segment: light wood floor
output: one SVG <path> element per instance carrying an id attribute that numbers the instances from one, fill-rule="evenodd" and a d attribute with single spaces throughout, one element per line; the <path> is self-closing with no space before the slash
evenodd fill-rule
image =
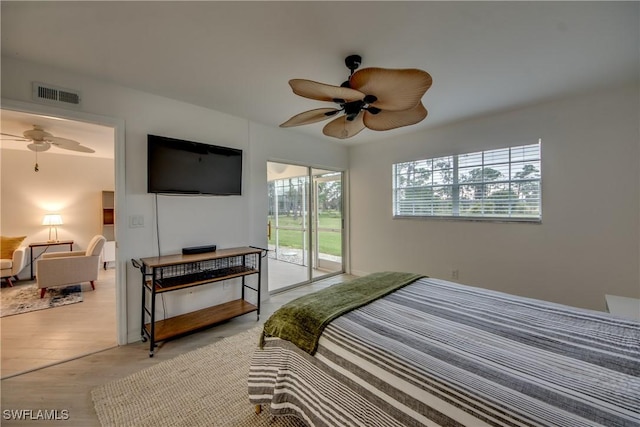
<path id="1" fill-rule="evenodd" d="M 1 381 L 1 426 L 57 425 L 64 426 L 99 426 L 89 391 L 95 387 L 112 380 L 118 379 L 178 355 L 201 347 L 261 324 L 276 310 L 283 304 L 300 296 L 346 280 L 353 276 L 341 275 L 271 296 L 270 300 L 262 304 L 260 320 L 256 321 L 256 313 L 250 313 L 200 332 L 162 343 L 152 359 L 148 357 L 148 344 L 140 342 L 113 348 L 77 359 L 6 379 Z M 69 420 L 53 421 L 25 421 L 7 420 L 4 416 L 6 410 L 21 410 L 19 409 L 38 410 L 68 410 Z M 248 404 L 248 410 L 252 410 L 252 406 Z"/>
<path id="2" fill-rule="evenodd" d="M 99 277 L 95 284 L 96 289 L 92 290 L 89 283 L 82 283 L 83 301 L 79 303 L 0 318 L 0 331 L 1 361 L 0 370 L 2 378 L 88 354 L 116 346 L 115 269 L 100 269 Z M 15 284 L 21 286 L 35 283 L 35 281 L 23 280 Z"/>

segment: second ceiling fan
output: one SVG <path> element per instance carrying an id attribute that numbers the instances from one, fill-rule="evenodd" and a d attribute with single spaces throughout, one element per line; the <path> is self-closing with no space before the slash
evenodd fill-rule
<path id="1" fill-rule="evenodd" d="M 39 152 L 47 151 L 53 146 L 63 149 L 79 152 L 90 153 L 94 153 L 94 150 L 81 144 L 74 140 L 55 136 L 44 130 L 41 126 L 33 125 L 33 129 L 27 130 L 23 132 L 23 136 L 14 135 L 5 133 L 1 133 L 3 136 L 15 138 L 16 139 L 11 139 L 3 138 L 3 140 L 8 140 L 24 142 L 31 142 L 26 147 L 32 151 Z"/>
<path id="2" fill-rule="evenodd" d="M 291 127 L 319 122 L 339 114 L 344 113 L 327 124 L 322 130 L 325 135 L 341 139 L 350 138 L 366 128 L 379 131 L 384 131 L 415 124 L 427 117 L 427 111 L 420 99 L 432 84 L 432 79 L 428 72 L 417 69 L 401 69 L 367 68 L 354 72 L 361 65 L 361 56 L 351 55 L 344 60 L 351 76 L 340 87 L 303 79 L 293 79 L 288 82 L 295 94 L 311 99 L 336 103 L 340 108 L 320 108 L 307 111 L 296 115 L 280 125 L 280 127 Z"/>
<path id="3" fill-rule="evenodd" d="M 38 153 L 49 150 L 52 146 L 63 149 L 73 151 L 87 153 L 96 153 L 93 149 L 85 146 L 74 140 L 55 136 L 48 132 L 38 125 L 33 125 L 33 129 L 24 131 L 22 136 L 5 133 L 0 133 L 2 136 L 11 138 L 2 138 L 3 140 L 23 142 L 28 142 L 27 148 L 35 153 L 36 159 L 34 167 L 35 172 L 39 172 L 38 157 Z"/>

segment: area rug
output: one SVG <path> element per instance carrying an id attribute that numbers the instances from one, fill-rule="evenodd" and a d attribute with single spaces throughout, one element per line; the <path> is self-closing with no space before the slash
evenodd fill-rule
<path id="1" fill-rule="evenodd" d="M 254 406 L 248 400 L 247 382 L 251 356 L 257 347 L 261 327 L 257 327 L 150 367 L 124 378 L 107 383 L 92 390 L 91 394 L 98 418 L 102 426 L 143 426 L 236 427 L 304 427 L 303 422 L 293 417 L 273 417 L 265 407 L 259 415 L 255 413 Z"/>
<path id="2" fill-rule="evenodd" d="M 0 295 L 0 317 L 4 317 L 19 314 L 77 303 L 82 302 L 83 300 L 81 285 L 73 285 L 65 287 L 51 288 L 47 290 L 43 298 L 40 298 L 40 290 L 35 283 L 26 285 L 17 285 L 13 287 L 2 288 Z"/>

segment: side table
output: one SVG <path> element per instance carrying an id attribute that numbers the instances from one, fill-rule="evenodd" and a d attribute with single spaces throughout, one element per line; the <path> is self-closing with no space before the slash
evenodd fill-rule
<path id="1" fill-rule="evenodd" d="M 607 311 L 610 313 L 633 320 L 640 321 L 640 299 L 636 298 L 611 295 L 605 295 Z"/>
<path id="2" fill-rule="evenodd" d="M 44 247 L 44 249 L 35 259 L 39 258 L 41 255 L 49 249 L 49 247 L 54 246 L 69 245 L 69 251 L 73 251 L 73 246 L 74 240 L 60 240 L 62 241 L 44 242 L 34 242 L 29 244 L 30 252 L 30 265 L 31 281 L 35 278 L 33 267 L 34 257 L 34 248 L 40 247 Z"/>

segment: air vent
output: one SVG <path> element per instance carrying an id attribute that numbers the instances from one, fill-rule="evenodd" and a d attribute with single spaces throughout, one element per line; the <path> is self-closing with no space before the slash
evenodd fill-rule
<path id="1" fill-rule="evenodd" d="M 80 103 L 80 92 L 73 90 L 37 82 L 33 82 L 32 87 L 32 99 L 35 101 L 51 104 L 73 106 L 78 106 Z"/>

